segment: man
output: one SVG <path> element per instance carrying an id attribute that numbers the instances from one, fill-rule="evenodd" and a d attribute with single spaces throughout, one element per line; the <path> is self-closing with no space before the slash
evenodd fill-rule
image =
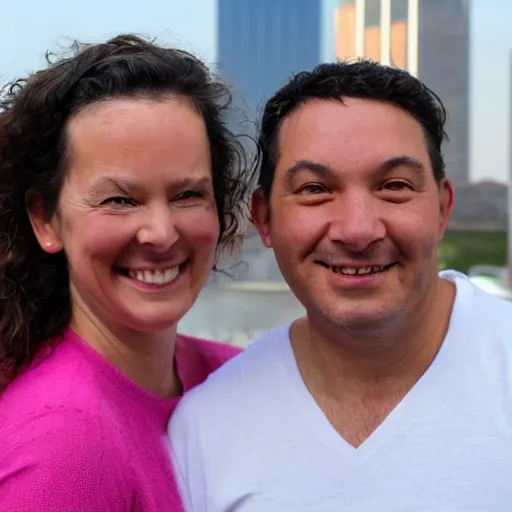
<path id="1" fill-rule="evenodd" d="M 253 219 L 266 246 L 272 247 L 285 280 L 307 311 L 306 317 L 267 333 L 185 398 L 170 424 L 170 436 L 187 511 L 297 512 L 302 511 L 506 511 L 512 507 L 512 305 L 477 290 L 464 275 L 452 271 L 438 274 L 436 252 L 448 224 L 454 196 L 452 184 L 446 177 L 441 151 L 446 113 L 440 100 L 417 79 L 403 71 L 368 62 L 325 64 L 310 72 L 298 74 L 268 101 L 261 123 L 259 185 L 252 202 Z"/>

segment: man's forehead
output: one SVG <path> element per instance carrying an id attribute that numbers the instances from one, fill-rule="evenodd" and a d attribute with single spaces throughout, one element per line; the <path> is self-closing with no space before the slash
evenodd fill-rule
<path id="1" fill-rule="evenodd" d="M 277 145 L 279 161 L 283 156 L 288 166 L 294 161 L 303 160 L 316 161 L 326 159 L 336 161 L 354 161 L 371 160 L 377 165 L 396 156 L 407 156 L 425 163 L 428 158 L 428 150 L 424 133 L 418 121 L 399 108 L 371 100 L 362 100 L 349 98 L 350 102 L 346 104 L 333 100 L 312 100 L 301 106 L 283 121 L 278 136 Z M 353 113 L 347 111 L 353 106 L 357 107 Z"/>
<path id="2" fill-rule="evenodd" d="M 367 123 L 379 118 L 385 119 L 390 123 L 408 122 L 416 124 L 420 129 L 421 126 L 417 119 L 409 112 L 403 108 L 389 101 L 374 99 L 345 97 L 343 98 L 315 98 L 309 99 L 299 105 L 288 114 L 281 122 L 281 131 L 289 131 L 295 129 L 305 123 L 311 124 L 315 127 L 323 126 L 336 122 L 340 125 L 344 123 Z"/>

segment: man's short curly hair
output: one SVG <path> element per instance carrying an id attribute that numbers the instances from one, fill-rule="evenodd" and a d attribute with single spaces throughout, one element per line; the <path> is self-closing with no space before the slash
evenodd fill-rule
<path id="1" fill-rule="evenodd" d="M 258 145 L 259 150 L 253 165 L 253 177 L 268 199 L 270 195 L 279 155 L 279 134 L 283 121 L 307 101 L 315 99 L 339 101 L 343 102 L 344 98 L 350 97 L 387 102 L 406 111 L 422 125 L 435 178 L 438 183 L 445 177 L 445 165 L 441 145 L 446 138 L 445 127 L 447 116 L 445 107 L 439 97 L 423 83 L 406 71 L 374 62 L 370 60 L 361 59 L 332 63 L 321 64 L 311 71 L 300 72 L 294 76 L 268 100 L 264 108 L 260 126 Z"/>

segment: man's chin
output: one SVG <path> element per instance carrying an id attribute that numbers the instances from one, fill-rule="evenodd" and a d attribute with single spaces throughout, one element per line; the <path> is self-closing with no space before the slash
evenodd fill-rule
<path id="1" fill-rule="evenodd" d="M 371 336 L 389 328 L 398 323 L 401 316 L 396 310 L 377 308 L 363 307 L 359 307 L 361 306 L 343 310 L 331 311 L 325 308 L 322 313 L 324 320 L 328 321 L 332 326 L 351 334 L 354 336 Z"/>

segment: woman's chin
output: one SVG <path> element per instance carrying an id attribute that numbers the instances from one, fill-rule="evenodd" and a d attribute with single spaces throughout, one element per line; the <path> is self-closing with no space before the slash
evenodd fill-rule
<path id="1" fill-rule="evenodd" d="M 152 334 L 156 334 L 160 332 L 176 329 L 177 325 L 188 311 L 191 307 L 182 307 L 174 309 L 169 304 L 165 309 L 160 306 L 152 305 L 153 307 L 144 308 L 144 310 L 140 310 L 125 313 L 118 316 L 118 323 L 124 326 L 126 329 L 142 333 Z"/>

